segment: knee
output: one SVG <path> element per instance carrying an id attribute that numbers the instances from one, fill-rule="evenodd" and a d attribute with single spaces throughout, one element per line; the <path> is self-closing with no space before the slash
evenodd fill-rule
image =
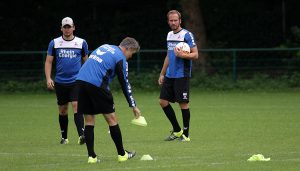
<path id="1" fill-rule="evenodd" d="M 116 116 L 113 112 L 113 114 L 104 114 L 105 119 L 109 126 L 113 126 L 118 124 L 118 121 Z"/>
<path id="2" fill-rule="evenodd" d="M 179 104 L 181 109 L 188 109 L 189 107 L 188 103 L 181 103 Z"/>
<path id="3" fill-rule="evenodd" d="M 110 126 L 114 126 L 118 124 L 118 122 L 114 119 L 111 119 L 107 120 L 108 125 Z"/>
<path id="4" fill-rule="evenodd" d="M 84 119 L 85 121 L 85 125 L 95 125 L 95 116 L 93 115 L 85 115 Z"/>
<path id="5" fill-rule="evenodd" d="M 162 108 L 167 106 L 169 103 L 168 101 L 160 99 L 159 102 L 159 103 Z"/>
<path id="6" fill-rule="evenodd" d="M 59 110 L 59 114 L 62 115 L 67 115 L 68 113 L 68 108 L 66 107 L 60 107 Z"/>
<path id="7" fill-rule="evenodd" d="M 76 102 L 72 102 L 72 106 L 74 113 L 77 113 L 77 109 L 78 103 Z"/>

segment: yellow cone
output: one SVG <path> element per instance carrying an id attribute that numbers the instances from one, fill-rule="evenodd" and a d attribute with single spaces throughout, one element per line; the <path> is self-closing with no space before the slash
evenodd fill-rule
<path id="1" fill-rule="evenodd" d="M 131 123 L 139 126 L 147 126 L 147 123 L 144 117 L 142 116 L 138 116 L 140 117 L 136 119 L 136 118 L 131 121 Z"/>
<path id="2" fill-rule="evenodd" d="M 145 160 L 143 161 L 149 160 L 153 160 L 153 158 L 148 154 L 144 155 L 143 155 L 140 160 Z"/>

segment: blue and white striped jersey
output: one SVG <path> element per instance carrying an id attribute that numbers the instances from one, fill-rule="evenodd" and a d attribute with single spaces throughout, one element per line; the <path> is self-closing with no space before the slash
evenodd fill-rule
<path id="1" fill-rule="evenodd" d="M 89 57 L 80 70 L 77 79 L 78 80 L 84 81 L 99 87 L 109 90 L 109 85 L 115 76 L 117 75 L 122 88 L 124 94 L 130 107 L 135 107 L 136 103 L 133 97 L 132 92 L 131 86 L 128 79 L 128 65 L 125 56 L 121 50 L 118 46 L 105 44 L 99 47 L 91 53 Z"/>
<path id="2" fill-rule="evenodd" d="M 167 36 L 167 40 L 168 56 L 169 64 L 167 69 L 166 76 L 170 78 L 174 78 L 191 77 L 192 60 L 185 59 L 179 58 L 175 56 L 174 49 L 177 44 L 181 42 L 186 42 L 190 47 L 191 48 L 196 46 L 196 45 L 193 34 L 187 30 L 183 29 L 176 33 L 172 31 L 169 32 Z"/>
<path id="3" fill-rule="evenodd" d="M 76 77 L 81 67 L 81 58 L 88 54 L 88 46 L 86 41 L 85 40 L 78 37 L 74 37 L 74 39 L 70 40 L 64 40 L 61 36 L 57 38 L 52 40 L 49 44 L 47 53 L 51 56 L 55 56 L 54 57 L 56 61 L 56 69 L 55 82 L 60 83 L 66 84 L 73 83 L 76 81 Z"/>

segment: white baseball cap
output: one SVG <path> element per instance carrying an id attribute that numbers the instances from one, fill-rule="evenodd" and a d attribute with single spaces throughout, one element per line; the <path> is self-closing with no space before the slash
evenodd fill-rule
<path id="1" fill-rule="evenodd" d="M 63 26 L 68 25 L 73 26 L 74 24 L 72 18 L 68 17 L 66 17 L 62 19 L 62 27 L 65 27 Z"/>

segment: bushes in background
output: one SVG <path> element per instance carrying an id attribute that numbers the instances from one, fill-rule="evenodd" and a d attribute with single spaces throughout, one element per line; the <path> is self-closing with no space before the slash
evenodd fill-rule
<path id="1" fill-rule="evenodd" d="M 276 77 L 275 78 L 268 75 L 262 74 L 256 74 L 249 78 L 250 77 L 244 78 L 240 77 L 234 82 L 231 76 L 227 76 L 215 74 L 214 75 L 200 74 L 194 74 L 190 82 L 191 87 L 195 89 L 206 90 L 277 90 L 295 88 L 300 88 L 300 73 L 295 72 L 290 75 L 284 75 Z M 11 80 L 9 81 L 2 81 L 0 84 L 0 92 L 49 92 L 46 87 L 46 80 L 34 81 L 21 81 Z M 159 87 L 157 82 L 158 80 L 159 72 L 154 71 L 147 73 L 143 73 L 137 74 L 133 72 L 129 74 L 129 78 L 131 84 L 135 90 L 150 91 L 158 91 Z M 112 83 L 110 87 L 112 91 L 121 91 L 119 83 L 117 77 Z"/>

